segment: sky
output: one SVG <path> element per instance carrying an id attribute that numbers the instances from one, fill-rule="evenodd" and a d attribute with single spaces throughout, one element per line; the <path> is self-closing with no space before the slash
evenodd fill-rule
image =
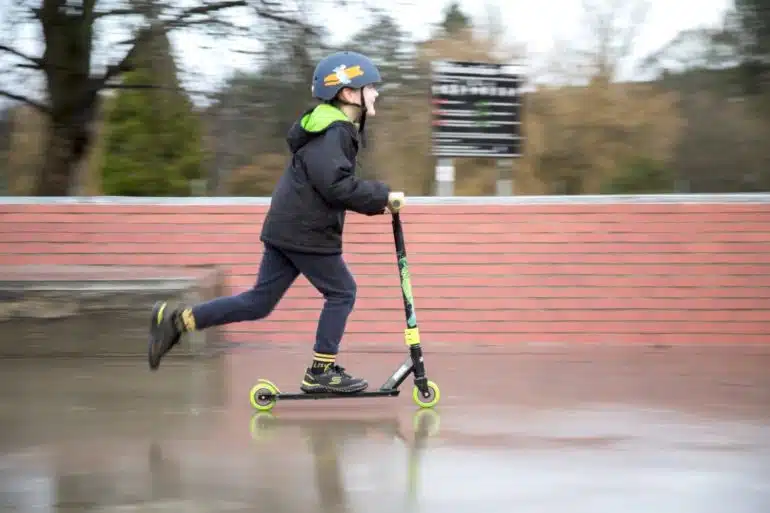
<path id="1" fill-rule="evenodd" d="M 580 24 L 582 0 L 543 0 L 536 2 L 529 0 L 460 0 L 460 5 L 464 12 L 472 16 L 476 22 L 484 23 L 489 5 L 498 10 L 500 21 L 508 29 L 508 43 L 526 45 L 528 56 L 537 61 L 553 50 L 558 41 L 576 42 L 584 37 L 585 27 Z M 637 55 L 646 55 L 660 48 L 677 35 L 680 31 L 698 27 L 718 25 L 732 0 L 648 0 L 650 10 L 636 49 Z M 189 68 L 198 70 L 208 77 L 220 77 L 234 69 L 248 69 L 250 65 L 248 57 L 235 54 L 228 50 L 228 44 L 223 42 L 217 43 L 212 50 L 199 50 L 201 38 L 181 36 L 175 40 L 181 58 Z M 417 39 L 427 39 L 434 25 L 441 21 L 444 8 L 451 0 L 402 0 L 389 10 L 403 29 Z M 363 19 L 358 23 L 340 22 L 341 16 L 350 15 L 350 10 L 330 9 L 323 18 L 333 35 L 335 42 L 343 42 L 352 36 L 363 24 Z M 323 1 L 322 5 L 329 6 L 335 3 Z"/>
<path id="2" fill-rule="evenodd" d="M 586 40 L 585 26 L 581 26 L 580 17 L 582 0 L 543 0 L 536 2 L 529 0 L 460 0 L 461 8 L 477 22 L 484 24 L 488 6 L 498 9 L 500 22 L 507 28 L 507 42 L 526 46 L 528 59 L 538 63 L 560 40 L 573 44 Z M 664 45 L 684 29 L 717 25 L 732 1 L 728 0 L 648 0 L 650 10 L 636 49 L 636 55 L 648 54 Z M 177 32 L 172 38 L 181 68 L 189 72 L 209 90 L 218 84 L 236 69 L 254 69 L 252 57 L 234 52 L 234 48 L 245 50 L 255 49 L 254 41 L 244 40 L 230 41 Z M 416 39 L 426 39 L 433 28 L 442 18 L 443 10 L 450 0 L 391 0 L 390 12 L 401 26 Z M 321 19 L 333 36 L 333 42 L 343 42 L 366 24 L 357 10 L 342 7 L 332 8 L 340 2 L 305 0 L 311 6 L 327 8 Z M 6 34 L 3 39 L 12 38 L 16 47 L 30 54 L 40 54 L 39 32 L 35 29 L 20 34 Z M 4 72 L 0 87 L 7 87 L 16 92 L 29 91 L 31 82 L 21 83 Z M 121 48 L 110 52 L 109 61 L 114 62 L 124 52 Z M 111 41 L 120 40 L 126 34 L 110 30 Z M 4 11 L 3 4 L 8 4 L 9 0 L 0 0 L 0 11 Z M 177 0 L 181 3 L 188 4 L 195 0 Z M 383 0 L 376 5 L 389 5 Z"/>

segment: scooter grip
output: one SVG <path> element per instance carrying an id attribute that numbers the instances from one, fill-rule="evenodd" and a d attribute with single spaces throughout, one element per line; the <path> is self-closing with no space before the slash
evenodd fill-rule
<path id="1" fill-rule="evenodd" d="M 399 195 L 401 196 L 396 196 L 390 199 L 389 202 L 389 206 L 392 211 L 398 211 L 404 206 L 405 200 L 404 195 Z"/>

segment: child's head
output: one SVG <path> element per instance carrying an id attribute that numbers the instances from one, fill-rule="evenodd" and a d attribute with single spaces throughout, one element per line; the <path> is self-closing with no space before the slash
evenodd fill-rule
<path id="1" fill-rule="evenodd" d="M 361 88 L 356 89 L 348 87 L 342 87 L 331 102 L 341 108 L 343 111 L 355 113 L 357 119 L 362 110 L 359 106 L 364 105 L 367 115 L 373 116 L 376 114 L 375 105 L 376 98 L 379 94 L 374 84 L 368 84 Z M 344 108 L 347 106 L 352 107 L 352 109 Z"/>
<path id="2" fill-rule="evenodd" d="M 351 120 L 363 123 L 367 115 L 375 115 L 375 101 L 378 95 L 375 85 L 381 81 L 381 76 L 375 64 L 367 57 L 356 52 L 344 51 L 328 56 L 319 62 L 313 75 L 312 92 L 314 97 L 337 106 L 346 113 Z"/>

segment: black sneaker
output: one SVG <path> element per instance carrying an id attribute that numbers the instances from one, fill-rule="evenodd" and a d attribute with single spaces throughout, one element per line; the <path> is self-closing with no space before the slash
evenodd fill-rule
<path id="1" fill-rule="evenodd" d="M 176 325 L 174 318 L 175 310 L 170 307 L 168 303 L 164 302 L 156 302 L 152 310 L 152 316 L 150 328 L 150 332 L 148 352 L 148 360 L 150 369 L 155 371 L 159 367 L 161 358 L 170 351 L 172 347 L 178 343 L 182 334 Z"/>
<path id="2" fill-rule="evenodd" d="M 301 385 L 301 390 L 307 393 L 321 393 L 325 392 L 345 394 L 356 393 L 365 390 L 368 386 L 368 382 L 363 379 L 353 377 L 345 372 L 345 369 L 335 364 L 330 364 L 320 373 L 309 368 L 307 370 Z"/>

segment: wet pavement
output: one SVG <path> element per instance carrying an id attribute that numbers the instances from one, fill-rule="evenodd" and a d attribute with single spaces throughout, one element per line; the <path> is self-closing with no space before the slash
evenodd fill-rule
<path id="1" fill-rule="evenodd" d="M 8 359 L 0 361 L 0 510 L 24 512 L 182 512 L 321 513 L 438 512 L 701 513 L 765 513 L 770 510 L 770 348 L 709 348 L 631 349 L 604 347 L 555 347 L 503 349 L 483 355 L 438 353 L 425 355 L 429 374 L 440 386 L 442 397 L 435 410 L 419 410 L 411 400 L 411 381 L 407 381 L 399 398 L 279 402 L 270 414 L 254 414 L 247 397 L 256 378 L 272 379 L 283 391 L 296 390 L 308 353 L 260 348 L 205 361 L 170 361 L 151 374 L 142 360 L 129 359 Z M 348 353 L 339 362 L 378 386 L 403 361 L 403 353 Z"/>

